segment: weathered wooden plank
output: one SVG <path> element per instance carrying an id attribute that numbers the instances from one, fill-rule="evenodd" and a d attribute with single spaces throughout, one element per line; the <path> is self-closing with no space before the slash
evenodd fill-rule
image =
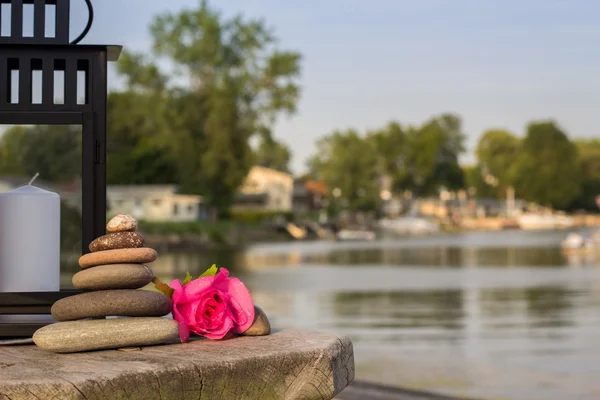
<path id="1" fill-rule="evenodd" d="M 354 378 L 354 365 L 352 344 L 348 338 L 336 335 L 282 330 L 265 337 L 238 337 L 224 341 L 197 340 L 186 344 L 147 347 L 137 351 L 108 351 L 68 354 L 48 353 L 34 346 L 0 347 L 0 398 L 21 399 L 191 399 L 331 399 L 345 388 Z"/>

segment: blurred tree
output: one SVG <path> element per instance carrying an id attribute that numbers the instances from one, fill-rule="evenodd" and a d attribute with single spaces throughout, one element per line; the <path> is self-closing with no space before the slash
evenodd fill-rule
<path id="1" fill-rule="evenodd" d="M 387 175 L 391 180 L 391 190 L 396 192 L 404 190 L 406 181 L 407 181 L 409 172 L 407 168 L 407 161 L 410 149 L 407 134 L 404 129 L 398 122 L 392 121 L 384 128 L 368 134 L 367 140 L 371 141 L 375 149 L 378 162 L 377 165 L 380 176 Z"/>
<path id="2" fill-rule="evenodd" d="M 130 170 L 160 154 L 158 165 L 137 179 L 141 181 L 157 175 L 161 180 L 173 177 L 185 192 L 203 195 L 207 202 L 223 211 L 228 208 L 254 160 L 254 155 L 249 145 L 252 136 L 272 127 L 281 112 L 294 113 L 299 94 L 300 54 L 277 49 L 275 37 L 262 21 L 245 19 L 240 16 L 225 18 L 203 1 L 197 8 L 157 17 L 151 26 L 155 59 L 166 58 L 173 69 L 168 77 L 160 71 L 155 62 L 140 55 L 126 54 L 119 67 L 127 82 L 129 89 L 150 97 L 149 104 L 139 101 L 139 116 L 149 115 L 145 123 L 142 117 L 135 123 L 155 128 L 153 134 L 140 129 L 139 137 L 128 128 L 121 147 L 125 149 L 133 145 L 135 156 Z M 132 97 L 118 99 L 124 103 L 140 100 Z M 161 163 L 169 167 L 161 174 Z"/>
<path id="3" fill-rule="evenodd" d="M 309 166 L 312 176 L 325 182 L 330 189 L 330 203 L 339 205 L 350 210 L 375 210 L 380 202 L 379 174 L 376 149 L 372 141 L 363 139 L 356 131 L 351 129 L 344 131 L 337 131 L 317 141 L 317 153 L 309 162 Z"/>
<path id="4" fill-rule="evenodd" d="M 559 209 L 567 208 L 580 192 L 581 184 L 581 169 L 579 163 L 577 147 L 572 143 L 564 132 L 552 121 L 531 122 L 527 127 L 527 133 L 522 145 L 522 149 L 517 160 L 515 178 L 515 188 L 517 196 L 532 201 Z"/>
<path id="5" fill-rule="evenodd" d="M 515 167 L 522 141 L 508 131 L 493 129 L 485 132 L 479 141 L 476 150 L 476 154 L 481 171 L 485 174 L 489 174 L 498 180 L 500 186 L 512 185 L 514 180 Z"/>
<path id="6" fill-rule="evenodd" d="M 275 169 L 282 172 L 290 173 L 289 167 L 289 163 L 291 159 L 291 153 L 288 147 L 284 144 L 278 141 L 273 138 L 270 130 L 264 129 L 261 133 L 261 140 L 259 145 L 255 152 L 255 163 L 258 165 L 269 168 Z"/>
<path id="7" fill-rule="evenodd" d="M 443 114 L 427 121 L 420 127 L 402 127 L 398 122 L 391 122 L 384 128 L 368 134 L 368 139 L 376 149 L 378 170 L 380 174 L 390 176 L 392 184 L 392 190 L 396 192 L 411 190 L 418 195 L 435 195 L 443 187 L 454 190 L 464 187 L 463 172 L 458 162 L 458 157 L 464 150 L 463 144 L 464 140 L 461 121 L 458 116 L 451 114 Z"/>
<path id="8" fill-rule="evenodd" d="M 582 177 L 582 184 L 580 194 L 575 198 L 570 206 L 571 209 L 581 209 L 591 211 L 597 211 L 598 207 L 595 200 L 596 196 L 600 195 L 600 140 L 594 139 L 584 140 L 582 139 L 574 141 L 579 153 L 579 159 Z"/>
<path id="9" fill-rule="evenodd" d="M 164 104 L 157 96 L 132 90 L 125 92 L 114 92 L 109 95 L 108 102 L 107 171 L 107 184 L 164 184 L 177 182 L 178 178 L 175 166 L 174 154 L 170 150 L 166 140 L 170 137 L 170 128 L 165 117 Z"/>
<path id="10" fill-rule="evenodd" d="M 409 144 L 410 148 L 407 165 L 408 169 L 406 185 L 418 195 L 436 195 L 442 186 L 453 191 L 464 186 L 464 178 L 458 160 L 459 156 L 464 150 L 464 140 L 465 136 L 462 130 L 462 123 L 459 116 L 451 114 L 444 114 L 426 121 L 420 128 L 409 130 Z"/>
<path id="11" fill-rule="evenodd" d="M 463 172 L 465 180 L 465 187 L 470 190 L 471 188 L 475 190 L 475 196 L 479 198 L 496 198 L 500 197 L 498 188 L 491 185 L 486 182 L 484 177 L 484 173 L 479 165 L 469 166 L 463 167 Z"/>
<path id="12" fill-rule="evenodd" d="M 0 143 L 0 174 L 32 176 L 39 171 L 42 180 L 52 182 L 66 182 L 81 179 L 81 128 L 77 126 L 53 125 L 40 125 L 38 126 L 15 126 L 8 129 L 2 136 Z"/>

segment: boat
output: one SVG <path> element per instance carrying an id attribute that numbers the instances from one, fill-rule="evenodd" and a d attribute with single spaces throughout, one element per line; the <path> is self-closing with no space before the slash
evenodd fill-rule
<path id="1" fill-rule="evenodd" d="M 576 254 L 595 253 L 600 247 L 600 230 L 594 233 L 586 236 L 582 234 L 574 232 L 569 233 L 566 238 L 562 241 L 560 245 L 561 249 L 564 253 L 571 254 Z"/>
<path id="2" fill-rule="evenodd" d="M 421 235 L 437 233 L 440 231 L 440 225 L 423 218 L 415 217 L 402 217 L 404 218 L 386 219 L 378 220 L 378 226 L 382 231 L 399 235 Z"/>
<path id="3" fill-rule="evenodd" d="M 367 230 L 359 230 L 343 229 L 336 233 L 336 239 L 342 241 L 371 241 L 376 239 L 376 235 L 375 232 Z"/>
<path id="4" fill-rule="evenodd" d="M 551 214 L 542 214 L 528 213 L 517 217 L 517 221 L 521 229 L 526 230 L 548 230 L 568 228 L 574 225 L 574 220 L 570 216 Z"/>

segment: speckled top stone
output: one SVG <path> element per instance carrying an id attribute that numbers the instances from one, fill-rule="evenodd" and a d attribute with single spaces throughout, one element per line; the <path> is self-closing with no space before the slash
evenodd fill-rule
<path id="1" fill-rule="evenodd" d="M 118 214 L 108 222 L 106 227 L 109 232 L 115 232 L 134 231 L 137 229 L 138 223 L 136 219 L 130 215 L 126 214 Z"/>
<path id="2" fill-rule="evenodd" d="M 71 280 L 75 288 L 87 290 L 133 289 L 138 289 L 150 283 L 153 278 L 153 272 L 148 266 L 137 264 L 113 264 L 109 265 L 103 265 L 85 269 L 75 274 Z"/>
<path id="3" fill-rule="evenodd" d="M 79 261 L 79 265 L 83 268 L 93 267 L 98 265 L 130 263 L 141 264 L 150 263 L 156 260 L 157 256 L 157 252 L 153 249 L 149 248 L 131 248 L 127 249 L 120 249 L 100 251 L 86 254 L 80 257 Z"/>
<path id="4" fill-rule="evenodd" d="M 112 316 L 147 317 L 158 317 L 167 315 L 172 310 L 172 302 L 170 298 L 159 292 L 143 290 L 105 290 L 79 294 L 61 299 L 54 303 L 51 309 L 52 316 L 58 321 L 68 321 L 89 318 Z"/>
<path id="5" fill-rule="evenodd" d="M 142 235 L 137 232 L 118 232 L 107 234 L 96 239 L 90 243 L 89 248 L 91 252 L 128 248 L 139 248 L 144 246 L 144 239 Z"/>

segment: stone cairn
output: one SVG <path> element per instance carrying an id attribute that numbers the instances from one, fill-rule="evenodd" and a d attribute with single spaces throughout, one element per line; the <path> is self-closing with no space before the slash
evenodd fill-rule
<path id="1" fill-rule="evenodd" d="M 107 227 L 109 234 L 96 239 L 89 246 L 91 253 L 82 256 L 79 261 L 82 270 L 73 276 L 72 281 L 75 287 L 89 292 L 68 297 L 58 301 L 51 307 L 51 314 L 58 322 L 44 327 L 35 332 L 33 340 L 40 348 L 60 353 L 162 344 L 178 339 L 178 323 L 171 318 L 161 318 L 171 312 L 172 304 L 171 299 L 160 292 L 143 290 L 137 290 L 149 284 L 153 278 L 153 272 L 146 264 L 156 260 L 157 254 L 154 249 L 144 247 L 144 239 L 137 231 L 137 221 L 129 215 L 119 214 L 108 222 Z M 105 318 L 107 317 L 134 317 L 132 318 Z"/>

